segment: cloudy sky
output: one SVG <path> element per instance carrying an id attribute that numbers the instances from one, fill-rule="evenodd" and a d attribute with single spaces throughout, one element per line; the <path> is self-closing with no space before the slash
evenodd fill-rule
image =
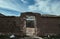
<path id="1" fill-rule="evenodd" d="M 56 15 L 60 15 L 60 0 L 0 0 L 0 13 L 1 13 L 8 16 L 18 16 L 22 13 L 20 12 L 37 12 L 43 14 L 49 14 Z"/>

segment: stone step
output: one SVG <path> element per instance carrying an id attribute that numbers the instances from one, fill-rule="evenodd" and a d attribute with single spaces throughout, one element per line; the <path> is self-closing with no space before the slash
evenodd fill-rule
<path id="1" fill-rule="evenodd" d="M 42 39 L 44 38 L 38 37 L 24 37 L 24 39 Z"/>

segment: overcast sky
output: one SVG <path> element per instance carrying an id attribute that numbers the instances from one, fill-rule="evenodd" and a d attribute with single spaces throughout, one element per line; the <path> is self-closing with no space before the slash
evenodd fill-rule
<path id="1" fill-rule="evenodd" d="M 60 15 L 60 0 L 0 0 L 0 13 L 5 14 L 3 15 L 14 16 L 19 16 L 21 12 L 37 12 L 43 14 L 49 14 L 56 15 Z"/>

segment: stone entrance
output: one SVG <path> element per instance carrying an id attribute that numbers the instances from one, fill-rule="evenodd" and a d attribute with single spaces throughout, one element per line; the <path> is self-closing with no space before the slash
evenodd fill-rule
<path id="1" fill-rule="evenodd" d="M 35 16 L 27 16 L 26 19 L 26 35 L 29 36 L 34 36 L 36 33 L 36 25 Z"/>

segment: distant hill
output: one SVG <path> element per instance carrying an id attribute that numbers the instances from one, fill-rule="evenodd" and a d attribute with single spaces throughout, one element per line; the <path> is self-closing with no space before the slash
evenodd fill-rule
<path id="1" fill-rule="evenodd" d="M 57 17 L 59 16 L 47 14 L 43 14 L 42 16 L 53 17 Z"/>
<path id="2" fill-rule="evenodd" d="M 0 16 L 6 16 L 4 15 L 0 13 Z"/>

